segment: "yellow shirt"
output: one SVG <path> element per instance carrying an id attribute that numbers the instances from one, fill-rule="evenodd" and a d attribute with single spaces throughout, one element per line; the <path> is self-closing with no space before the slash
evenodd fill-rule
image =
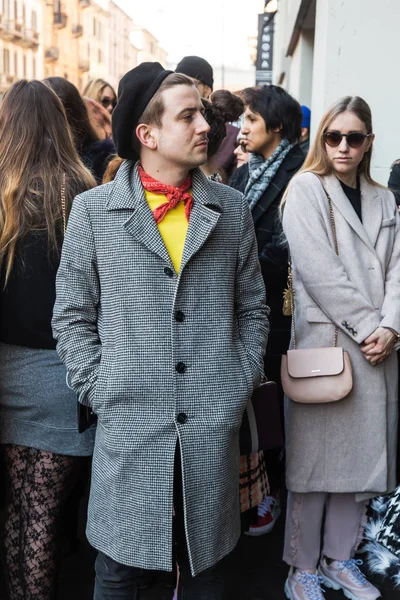
<path id="1" fill-rule="evenodd" d="M 183 252 L 188 226 L 188 222 L 185 213 L 185 204 L 181 200 L 174 209 L 169 210 L 163 220 L 157 225 L 176 272 L 179 273 L 182 259 Z M 157 194 L 144 190 L 146 199 L 152 212 L 162 204 L 168 201 L 165 195 Z"/>

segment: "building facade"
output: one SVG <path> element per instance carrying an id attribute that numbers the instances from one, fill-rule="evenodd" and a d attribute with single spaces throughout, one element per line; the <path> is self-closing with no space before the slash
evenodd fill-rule
<path id="1" fill-rule="evenodd" d="M 140 62 L 151 60 L 166 64 L 166 53 L 160 47 L 155 37 L 148 31 L 141 28 L 112 0 L 0 0 L 0 95 L 15 81 L 22 78 L 40 78 L 58 76 L 66 78 L 82 90 L 89 79 L 103 78 L 116 88 L 121 77 Z M 139 36 L 140 50 L 134 45 L 133 35 Z"/>
<path id="2" fill-rule="evenodd" d="M 109 17 L 107 0 L 54 0 L 53 3 L 45 3 L 44 20 L 43 26 L 45 50 L 45 76 L 58 76 L 65 77 L 82 90 L 89 79 L 100 78 L 108 79 L 109 45 Z"/>
<path id="3" fill-rule="evenodd" d="M 349 95 L 362 96 L 371 106 L 376 137 L 372 162 L 373 177 L 382 184 L 387 184 L 390 167 L 394 160 L 400 158 L 400 121 L 397 117 L 397 108 L 400 86 L 395 69 L 398 52 L 398 33 L 400 29 L 400 1 L 393 0 L 343 0 L 339 3 L 335 0 L 278 0 L 275 21 L 273 83 L 282 85 L 302 103 L 312 108 L 312 135 L 315 131 L 323 112 L 338 98 Z"/>
<path id="4" fill-rule="evenodd" d="M 133 20 L 116 4 L 112 0 L 109 4 L 109 29 L 110 33 L 109 46 L 108 80 L 114 88 L 118 88 L 118 82 L 127 71 L 138 65 L 139 52 L 132 42 L 132 37 L 135 27 Z"/>
<path id="5" fill-rule="evenodd" d="M 99 78 L 107 80 L 109 64 L 110 17 L 108 7 L 108 2 L 105 0 L 91 0 L 90 5 L 83 13 L 83 21 L 86 34 L 81 40 L 80 51 L 81 61 L 80 81 L 78 86 L 81 91 L 89 79 L 95 79 Z M 89 68 L 83 72 L 82 67 L 86 68 L 86 61 L 88 61 Z"/>
<path id="6" fill-rule="evenodd" d="M 135 46 L 138 50 L 138 63 L 149 62 L 158 62 L 166 68 L 167 62 L 167 54 L 165 50 L 161 48 L 155 36 L 148 30 L 137 26 L 134 29 L 132 35 L 132 40 Z"/>
<path id="7" fill-rule="evenodd" d="M 54 0 L 53 3 L 43 2 L 43 16 L 42 29 L 44 52 L 44 77 L 54 76 L 65 77 L 75 84 L 78 82 L 78 60 L 80 39 L 84 34 L 84 30 L 82 24 L 82 17 L 80 3 L 78 0 Z"/>
<path id="8" fill-rule="evenodd" d="M 16 79 L 27 78 L 43 77 L 43 50 L 41 42 L 42 22 L 42 0 L 1 0 L 0 5 L 0 93 L 4 92 Z"/>

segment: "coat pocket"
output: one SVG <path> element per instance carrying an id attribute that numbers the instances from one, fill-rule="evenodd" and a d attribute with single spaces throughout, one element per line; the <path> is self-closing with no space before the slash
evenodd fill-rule
<path id="1" fill-rule="evenodd" d="M 329 318 L 319 307 L 315 306 L 308 306 L 306 310 L 306 317 L 308 322 L 313 323 L 324 323 L 331 324 L 332 322 Z"/>
<path id="2" fill-rule="evenodd" d="M 238 355 L 240 364 L 242 368 L 242 374 L 239 376 L 242 377 L 242 375 L 246 383 L 246 387 L 249 395 L 253 392 L 254 388 L 253 378 L 253 374 L 251 366 L 243 343 L 239 339 L 238 346 Z"/>
<path id="3" fill-rule="evenodd" d="M 92 408 L 94 413 L 97 414 L 105 399 L 110 382 L 112 380 L 112 376 L 114 359 L 114 345 L 103 345 L 102 350 L 102 354 L 96 383 L 92 403 Z"/>
<path id="4" fill-rule="evenodd" d="M 396 222 L 396 218 L 394 216 L 388 219 L 383 219 L 381 223 L 381 228 L 387 227 L 394 226 Z"/>

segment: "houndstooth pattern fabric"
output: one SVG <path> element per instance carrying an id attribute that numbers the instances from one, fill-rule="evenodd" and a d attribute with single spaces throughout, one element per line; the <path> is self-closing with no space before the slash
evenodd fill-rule
<path id="1" fill-rule="evenodd" d="M 400 559 L 400 485 L 391 496 L 390 494 L 385 516 L 384 515 L 381 527 L 376 536 L 376 541 L 382 545 L 394 554 Z"/>
<path id="2" fill-rule="evenodd" d="M 136 167 L 130 161 L 121 166 L 115 181 L 76 197 L 67 228 L 57 280 L 57 295 L 53 323 L 58 352 L 67 366 L 69 382 L 83 404 L 90 405 L 98 416 L 87 531 L 90 544 L 118 562 L 148 569 L 172 570 L 173 467 L 175 447 L 179 438 L 182 461 L 186 534 L 192 571 L 194 575 L 219 561 L 234 548 L 240 535 L 238 431 L 247 399 L 262 375 L 264 353 L 269 327 L 252 220 L 245 198 L 230 188 L 207 180 L 200 170 L 193 171 L 193 206 L 179 275 L 175 271 L 143 193 Z"/>
<path id="3" fill-rule="evenodd" d="M 371 502 L 370 518 L 365 530 L 365 540 L 364 549 L 369 569 L 372 573 L 390 580 L 395 589 L 400 589 L 400 486 L 398 486 L 393 494 L 376 498 Z"/>

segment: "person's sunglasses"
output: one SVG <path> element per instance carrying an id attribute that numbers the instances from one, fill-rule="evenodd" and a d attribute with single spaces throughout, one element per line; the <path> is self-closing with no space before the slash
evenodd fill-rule
<path id="1" fill-rule="evenodd" d="M 116 100 L 112 99 L 109 97 L 103 97 L 101 100 L 101 104 L 102 104 L 104 108 L 106 108 L 111 104 L 113 107 L 113 109 L 116 105 Z"/>
<path id="2" fill-rule="evenodd" d="M 329 131 L 324 133 L 324 137 L 325 143 L 331 147 L 338 147 L 341 143 L 344 136 L 347 142 L 348 146 L 355 149 L 360 148 L 364 143 L 366 139 L 370 137 L 373 133 L 367 134 L 356 132 L 352 132 L 347 134 L 343 134 L 338 132 L 333 131 Z"/>

